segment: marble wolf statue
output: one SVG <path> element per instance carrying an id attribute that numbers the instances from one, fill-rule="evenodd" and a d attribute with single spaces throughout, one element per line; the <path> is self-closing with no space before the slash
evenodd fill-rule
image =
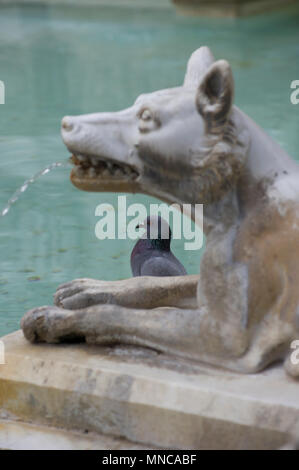
<path id="1" fill-rule="evenodd" d="M 190 56 L 183 85 L 139 96 L 132 107 L 118 112 L 65 117 L 62 122 L 62 138 L 73 156 L 74 167 L 71 174 L 71 182 L 81 190 L 143 193 L 157 197 L 168 203 L 204 204 L 204 228 L 206 244 L 199 275 L 160 278 L 142 277 L 119 281 L 105 281 L 81 279 L 60 286 L 55 296 L 55 306 L 38 307 L 26 313 L 20 324 L 28 341 L 55 343 L 79 339 L 99 345 L 122 344 L 147 347 L 186 359 L 245 373 L 257 372 L 275 361 L 284 360 L 287 371 L 294 376 L 299 376 L 299 368 L 292 360 L 291 342 L 299 337 L 299 174 L 297 164 L 245 114 L 233 105 L 234 84 L 230 66 L 226 60 L 215 60 L 208 47 L 201 47 Z"/>

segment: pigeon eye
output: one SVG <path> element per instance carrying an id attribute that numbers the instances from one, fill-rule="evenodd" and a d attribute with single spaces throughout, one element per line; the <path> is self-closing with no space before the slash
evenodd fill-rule
<path id="1" fill-rule="evenodd" d="M 152 119 L 152 115 L 149 109 L 145 109 L 144 112 L 143 110 L 140 116 L 140 120 L 141 119 L 144 121 L 150 121 Z"/>

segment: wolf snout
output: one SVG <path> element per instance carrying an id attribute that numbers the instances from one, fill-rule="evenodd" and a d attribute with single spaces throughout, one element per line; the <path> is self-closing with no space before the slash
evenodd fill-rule
<path id="1" fill-rule="evenodd" d="M 68 132 L 73 130 L 74 126 L 74 122 L 70 116 L 65 116 L 62 120 L 61 127 L 62 125 L 62 131 L 64 131 Z"/>
<path id="2" fill-rule="evenodd" d="M 78 152 L 84 139 L 82 139 L 82 135 L 80 134 L 81 126 L 75 116 L 66 116 L 62 119 L 61 126 L 61 133 L 62 139 L 65 144 L 69 149 L 72 153 L 74 145 Z M 79 143 L 78 141 L 79 138 Z"/>

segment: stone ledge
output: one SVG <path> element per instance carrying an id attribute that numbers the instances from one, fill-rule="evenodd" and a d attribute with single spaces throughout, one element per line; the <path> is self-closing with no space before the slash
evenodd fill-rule
<path id="1" fill-rule="evenodd" d="M 0 450 L 47 450 L 158 450 L 149 446 L 144 446 L 132 443 L 125 440 L 92 433 L 88 434 L 70 431 L 33 424 L 25 423 L 21 421 L 15 421 L 4 419 L 0 419 Z"/>
<path id="2" fill-rule="evenodd" d="M 237 17 L 260 14 L 287 7 L 292 4 L 298 3 L 298 0 L 171 0 L 177 8 L 178 12 L 187 15 L 219 17 Z"/>
<path id="3" fill-rule="evenodd" d="M 50 5 L 57 6 L 61 5 L 74 7 L 75 6 L 87 7 L 92 6 L 106 6 L 144 8 L 171 8 L 171 0 L 0 0 L 0 4 L 7 5 Z"/>
<path id="4" fill-rule="evenodd" d="M 118 352 L 84 344 L 76 345 L 61 345 L 29 344 L 24 338 L 22 332 L 18 331 L 3 338 L 6 356 L 6 365 L 0 365 L 0 406 L 2 413 L 11 415 L 20 420 L 38 425 L 104 434 L 121 437 L 133 442 L 166 448 L 199 449 L 262 449 L 279 448 L 287 442 L 289 432 L 296 434 L 299 428 L 299 383 L 285 375 L 281 366 L 276 366 L 262 373 L 244 376 L 206 367 L 184 364 L 151 352 L 123 349 Z"/>

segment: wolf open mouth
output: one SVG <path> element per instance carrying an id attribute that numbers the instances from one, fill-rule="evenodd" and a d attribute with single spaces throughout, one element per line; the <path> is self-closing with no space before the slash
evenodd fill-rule
<path id="1" fill-rule="evenodd" d="M 70 161 L 76 166 L 73 170 L 74 176 L 82 178 L 100 178 L 104 180 L 110 179 L 117 180 L 128 180 L 133 181 L 138 178 L 139 174 L 135 169 L 128 165 L 123 163 L 120 164 L 115 162 L 105 160 L 95 156 L 91 156 L 79 154 L 74 154 L 70 157 Z"/>

